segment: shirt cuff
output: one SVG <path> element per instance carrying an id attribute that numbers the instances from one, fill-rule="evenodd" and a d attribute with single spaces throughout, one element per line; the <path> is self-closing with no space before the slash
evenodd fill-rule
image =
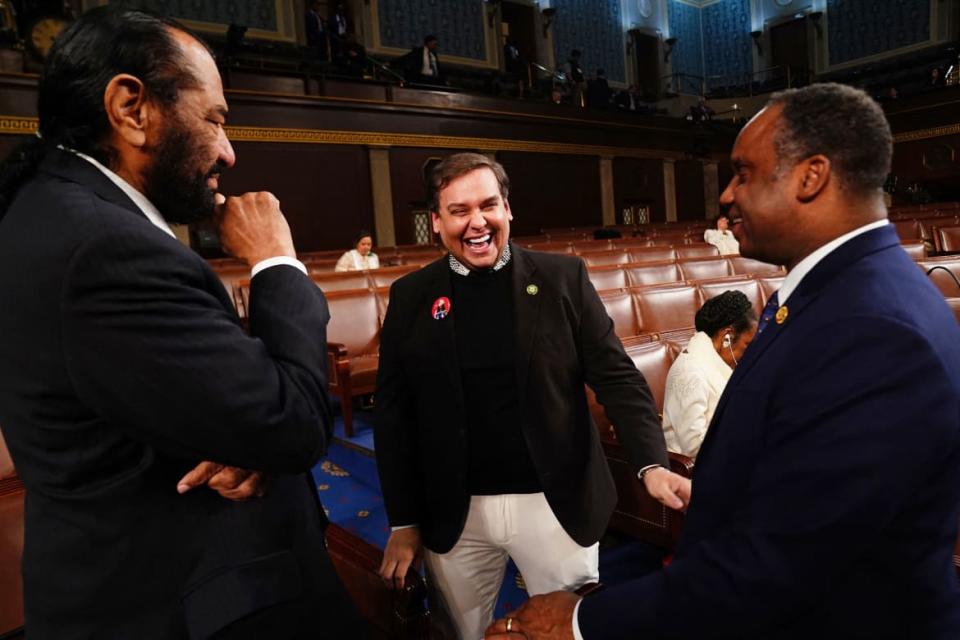
<path id="1" fill-rule="evenodd" d="M 664 468 L 659 464 L 652 464 L 644 467 L 639 470 L 637 474 L 638 479 L 642 479 L 645 472 L 654 468 L 659 468 L 657 467 Z"/>
<path id="2" fill-rule="evenodd" d="M 572 619 L 572 628 L 574 640 L 584 640 L 579 628 L 578 619 L 578 614 L 579 608 L 583 601 L 583 599 L 580 599 L 575 606 Z"/>
<path id="3" fill-rule="evenodd" d="M 277 256 L 260 261 L 252 267 L 251 274 L 251 279 L 260 272 L 268 268 L 279 265 L 286 265 L 296 268 L 306 275 L 309 275 L 305 265 L 297 259 L 286 256 Z"/>

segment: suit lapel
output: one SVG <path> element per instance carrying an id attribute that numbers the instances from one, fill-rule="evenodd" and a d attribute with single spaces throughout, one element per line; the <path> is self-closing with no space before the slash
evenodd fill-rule
<path id="1" fill-rule="evenodd" d="M 518 398 L 522 401 L 526 396 L 526 386 L 536 337 L 543 297 L 543 282 L 535 266 L 525 251 L 511 244 L 511 250 L 514 262 L 512 274 L 512 286 L 516 331 L 516 365 L 518 389 Z"/>
<path id="2" fill-rule="evenodd" d="M 417 305 L 415 313 L 422 313 L 429 318 L 427 322 L 427 343 L 439 362 L 439 366 L 444 372 L 460 414 L 465 412 L 455 335 L 456 318 L 459 311 L 457 301 L 453 299 L 451 277 L 461 277 L 453 274 L 449 267 L 447 255 L 423 269 L 428 270 L 427 286 L 423 289 L 425 293 Z M 433 319 L 432 314 L 433 304 L 442 296 L 451 301 L 450 311 L 446 317 L 441 319 Z"/>

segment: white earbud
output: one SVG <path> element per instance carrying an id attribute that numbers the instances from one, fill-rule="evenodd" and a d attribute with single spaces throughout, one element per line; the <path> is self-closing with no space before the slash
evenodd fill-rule
<path id="1" fill-rule="evenodd" d="M 731 358 L 734 363 L 734 367 L 738 365 L 738 361 L 734 352 L 732 348 L 732 341 L 730 333 L 726 333 L 723 338 L 722 346 L 728 349 L 730 353 Z"/>

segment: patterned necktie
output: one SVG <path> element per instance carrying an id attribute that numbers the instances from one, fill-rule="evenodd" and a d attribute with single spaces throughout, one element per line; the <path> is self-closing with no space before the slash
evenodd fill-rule
<path id="1" fill-rule="evenodd" d="M 768 301 L 762 312 L 757 328 L 757 334 L 760 334 L 766 327 L 773 318 L 777 311 L 779 306 L 778 297 L 778 292 L 775 292 Z"/>

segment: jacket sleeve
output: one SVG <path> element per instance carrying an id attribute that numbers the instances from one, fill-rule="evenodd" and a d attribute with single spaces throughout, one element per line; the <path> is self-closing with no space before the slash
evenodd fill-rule
<path id="1" fill-rule="evenodd" d="M 404 297 L 400 280 L 391 285 L 390 302 L 381 333 L 380 355 L 375 396 L 374 436 L 377 462 L 384 502 L 390 526 L 402 526 L 422 523 L 420 502 L 423 494 L 418 468 L 420 468 L 415 417 L 413 390 L 407 382 L 402 365 L 402 344 L 405 327 Z"/>
<path id="2" fill-rule="evenodd" d="M 593 390 L 611 422 L 619 440 L 624 446 L 631 463 L 638 469 L 655 464 L 670 468 L 662 428 L 649 386 L 628 356 L 614 330 L 614 325 L 589 279 L 584 265 L 579 261 L 577 281 L 582 308 L 580 328 L 581 357 L 586 382 Z"/>
<path id="3" fill-rule="evenodd" d="M 184 459 L 207 459 L 241 467 L 277 472 L 307 471 L 324 450 L 331 418 L 326 398 L 325 335 L 329 315 L 325 300 L 310 280 L 293 267 L 270 267 L 253 278 L 251 286 L 250 335 L 244 334 L 231 311 L 209 289 L 208 273 L 167 239 L 139 226 L 114 228 L 91 235 L 72 255 L 61 290 L 62 341 L 68 373 L 81 402 L 137 439 Z"/>

